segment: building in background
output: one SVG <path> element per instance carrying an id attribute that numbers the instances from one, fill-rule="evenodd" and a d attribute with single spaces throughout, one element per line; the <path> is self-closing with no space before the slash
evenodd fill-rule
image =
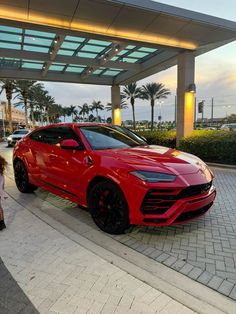
<path id="1" fill-rule="evenodd" d="M 0 127 L 0 135 L 1 137 L 5 137 L 6 134 L 8 134 L 8 120 L 9 122 L 8 113 L 7 102 L 3 101 L 1 101 L 0 106 L 1 113 L 1 117 L 0 122 L 1 120 Z M 12 115 L 13 129 L 21 128 L 25 127 L 25 117 L 24 112 L 23 112 L 20 110 L 13 107 L 12 108 Z"/>

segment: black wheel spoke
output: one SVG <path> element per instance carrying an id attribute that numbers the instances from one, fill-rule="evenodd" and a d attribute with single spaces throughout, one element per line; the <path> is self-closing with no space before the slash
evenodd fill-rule
<path id="1" fill-rule="evenodd" d="M 103 182 L 95 186 L 91 194 L 90 199 L 89 205 L 92 216 L 96 224 L 103 230 L 107 232 L 116 234 L 121 233 L 124 231 L 128 224 L 128 210 L 126 202 L 121 192 L 114 184 L 110 184 L 107 182 Z"/>

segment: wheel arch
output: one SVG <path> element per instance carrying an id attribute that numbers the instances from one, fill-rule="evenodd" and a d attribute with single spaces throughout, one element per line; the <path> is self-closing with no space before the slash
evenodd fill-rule
<path id="1" fill-rule="evenodd" d="M 101 175 L 98 175 L 94 177 L 90 182 L 87 188 L 86 195 L 87 202 L 88 202 L 88 198 L 89 194 L 92 189 L 97 183 L 104 182 L 109 182 L 117 186 L 122 192 L 124 194 L 118 183 L 114 180 Z"/>

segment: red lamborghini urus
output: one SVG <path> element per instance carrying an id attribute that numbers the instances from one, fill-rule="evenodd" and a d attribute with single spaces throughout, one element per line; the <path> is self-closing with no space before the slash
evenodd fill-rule
<path id="1" fill-rule="evenodd" d="M 67 123 L 65 124 L 56 124 L 36 129 L 19 141 L 14 150 L 13 161 L 15 180 L 18 189 L 23 193 L 33 192 L 38 186 L 60 196 L 68 199 L 88 208 L 95 223 L 105 232 L 116 234 L 123 233 L 130 224 L 161 226 L 182 223 L 197 217 L 207 212 L 212 205 L 216 195 L 216 190 L 212 183 L 213 174 L 203 161 L 192 155 L 176 150 L 160 146 L 149 145 L 140 137 L 124 127 L 99 124 L 87 124 Z"/>

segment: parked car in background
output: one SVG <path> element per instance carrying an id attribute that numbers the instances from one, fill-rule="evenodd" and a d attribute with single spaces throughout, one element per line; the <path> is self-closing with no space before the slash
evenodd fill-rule
<path id="1" fill-rule="evenodd" d="M 227 124 L 223 124 L 220 129 L 220 130 L 229 131 L 236 131 L 236 123 L 229 123 Z"/>
<path id="2" fill-rule="evenodd" d="M 18 129 L 16 130 L 15 130 L 12 134 L 7 137 L 7 146 L 10 147 L 14 146 L 18 140 L 19 141 L 21 139 L 31 131 L 27 129 Z"/>
<path id="3" fill-rule="evenodd" d="M 143 138 L 126 128 L 104 124 L 71 123 L 49 125 L 33 131 L 16 144 L 13 154 L 13 163 L 16 186 L 23 193 L 32 192 L 39 187 L 77 203 L 82 206 L 88 208 L 94 221 L 100 229 L 108 233 L 117 234 L 123 233 L 130 224 L 137 225 L 143 225 L 164 226 L 181 223 L 195 218 L 207 212 L 212 205 L 216 195 L 216 191 L 213 182 L 213 174 L 206 164 L 196 156 L 169 148 L 160 146 L 148 145 Z"/>

